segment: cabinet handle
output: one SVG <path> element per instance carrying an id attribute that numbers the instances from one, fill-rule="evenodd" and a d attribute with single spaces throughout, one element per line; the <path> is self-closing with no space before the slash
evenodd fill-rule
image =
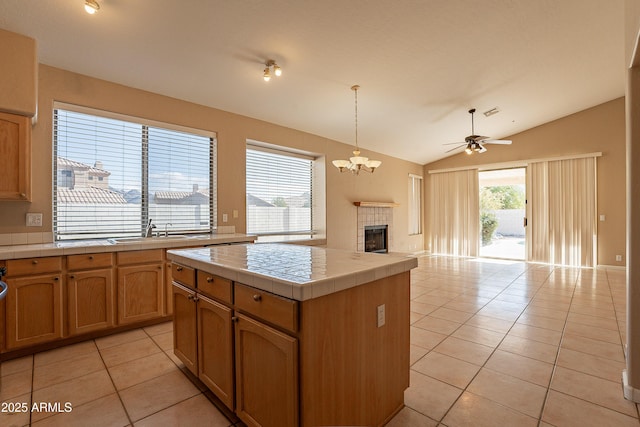
<path id="1" fill-rule="evenodd" d="M 261 301 L 262 298 L 260 294 L 254 294 L 253 296 L 253 300 L 257 302 Z"/>
<path id="2" fill-rule="evenodd" d="M 26 199 L 26 194 L 24 193 L 20 193 L 20 197 L 24 199 L 25 197 Z"/>
<path id="3" fill-rule="evenodd" d="M 176 271 L 182 271 L 183 269 L 183 267 L 179 266 L 177 266 L 176 269 Z"/>
<path id="4" fill-rule="evenodd" d="M 234 322 L 238 322 L 239 318 L 235 316 L 233 316 L 232 318 L 231 316 L 231 321 Z"/>
<path id="5" fill-rule="evenodd" d="M 38 260 L 33 260 L 32 263 L 33 265 L 37 265 L 38 264 Z"/>
<path id="6" fill-rule="evenodd" d="M 213 277 L 207 277 L 206 279 L 207 283 L 212 283 L 214 281 Z"/>

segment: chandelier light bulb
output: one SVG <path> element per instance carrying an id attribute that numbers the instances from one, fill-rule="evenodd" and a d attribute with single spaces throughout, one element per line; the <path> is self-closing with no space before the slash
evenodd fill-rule
<path id="1" fill-rule="evenodd" d="M 270 71 L 268 67 L 264 69 L 263 77 L 266 82 L 270 81 L 271 77 Z"/>
<path id="2" fill-rule="evenodd" d="M 86 0 L 85 3 L 84 8 L 87 13 L 92 15 L 96 13 L 100 8 L 100 6 L 96 0 Z"/>
<path id="3" fill-rule="evenodd" d="M 282 75 L 282 71 L 281 67 L 276 64 L 274 66 L 274 74 L 279 77 L 280 76 Z"/>

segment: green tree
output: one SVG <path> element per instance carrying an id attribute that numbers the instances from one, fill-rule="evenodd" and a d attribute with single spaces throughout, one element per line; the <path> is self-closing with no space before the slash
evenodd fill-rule
<path id="1" fill-rule="evenodd" d="M 518 185 L 511 185 L 507 186 L 498 186 L 482 187 L 480 191 L 480 204 L 481 210 L 518 209 L 523 209 L 525 206 L 525 196 L 523 187 Z"/>
<path id="2" fill-rule="evenodd" d="M 272 204 L 277 207 L 287 207 L 287 204 L 284 198 L 282 197 L 277 197 L 272 200 Z"/>

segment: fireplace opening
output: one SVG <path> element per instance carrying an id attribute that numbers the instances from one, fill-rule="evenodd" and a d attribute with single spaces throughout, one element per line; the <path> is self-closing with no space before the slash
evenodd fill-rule
<path id="1" fill-rule="evenodd" d="M 365 252 L 384 253 L 388 252 L 387 240 L 388 242 L 388 225 L 378 225 L 374 226 L 364 226 L 364 244 Z"/>

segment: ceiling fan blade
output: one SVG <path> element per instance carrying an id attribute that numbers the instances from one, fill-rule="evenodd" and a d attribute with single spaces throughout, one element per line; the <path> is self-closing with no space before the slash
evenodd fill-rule
<path id="1" fill-rule="evenodd" d="M 447 143 L 441 145 L 454 145 L 459 144 L 457 145 L 466 144 L 466 142 L 458 141 L 459 142 Z"/>
<path id="2" fill-rule="evenodd" d="M 484 144 L 495 144 L 508 145 L 512 144 L 512 141 L 510 140 L 502 140 L 492 139 L 488 139 L 481 142 Z"/>
<path id="3" fill-rule="evenodd" d="M 487 150 L 484 146 L 479 143 L 478 144 L 480 148 L 480 150 L 478 150 L 478 153 L 483 153 L 487 151 Z"/>
<path id="4" fill-rule="evenodd" d="M 463 144 L 459 144 L 458 146 L 448 150 L 444 153 L 448 153 L 459 149 L 467 145 L 466 143 L 461 143 Z M 448 145 L 450 144 L 446 144 L 444 145 Z"/>

